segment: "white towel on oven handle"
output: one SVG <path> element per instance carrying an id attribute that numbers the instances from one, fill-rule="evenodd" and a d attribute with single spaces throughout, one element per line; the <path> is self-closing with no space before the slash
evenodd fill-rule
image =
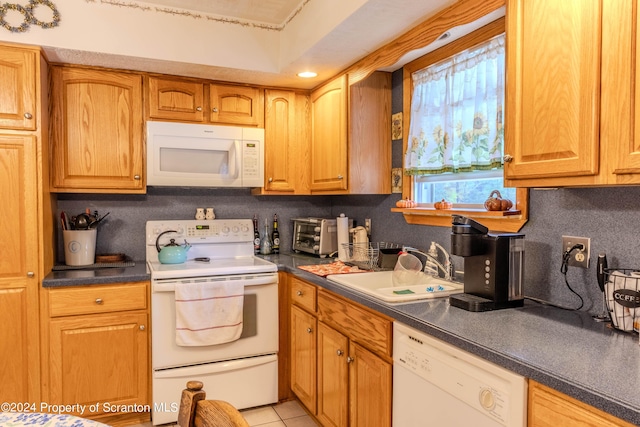
<path id="1" fill-rule="evenodd" d="M 222 282 L 184 283 L 176 284 L 175 289 L 176 327 L 176 345 L 181 346 L 205 346 L 225 343 L 237 340 L 241 336 L 243 324 L 244 285 L 240 282 L 226 281 Z"/>

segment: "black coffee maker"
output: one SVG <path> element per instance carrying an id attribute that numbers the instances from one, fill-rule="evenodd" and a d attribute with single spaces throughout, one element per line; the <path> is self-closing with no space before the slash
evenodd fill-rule
<path id="1" fill-rule="evenodd" d="M 453 216 L 451 242 L 451 253 L 465 258 L 464 263 L 464 293 L 450 296 L 450 305 L 470 311 L 478 312 L 523 306 L 524 299 L 522 293 L 524 270 L 524 234 L 507 233 L 503 234 L 490 234 L 487 227 L 469 218 L 462 216 Z"/>

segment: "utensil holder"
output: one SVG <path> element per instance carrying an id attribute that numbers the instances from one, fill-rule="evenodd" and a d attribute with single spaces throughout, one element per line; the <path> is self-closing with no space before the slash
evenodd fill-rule
<path id="1" fill-rule="evenodd" d="M 79 230 L 63 230 L 63 239 L 65 255 L 65 264 L 71 266 L 78 266 L 91 265 L 95 263 L 95 254 L 97 230 L 95 229 Z"/>
<path id="2" fill-rule="evenodd" d="M 640 270 L 636 269 L 608 268 L 604 270 L 605 276 L 605 300 L 613 326 L 617 329 L 629 332 L 630 331 L 638 332 L 640 329 Z"/>

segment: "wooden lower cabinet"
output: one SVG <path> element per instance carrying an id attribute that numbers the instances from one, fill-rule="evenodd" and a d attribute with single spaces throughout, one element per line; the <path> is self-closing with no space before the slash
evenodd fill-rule
<path id="1" fill-rule="evenodd" d="M 149 337 L 148 288 L 147 281 L 109 285 L 76 286 L 61 288 L 51 288 L 46 294 L 45 298 L 49 313 L 46 337 L 43 344 L 48 350 L 43 362 L 47 366 L 43 394 L 48 404 L 85 405 L 85 412 L 81 413 L 74 407 L 70 413 L 114 425 L 127 425 L 150 421 L 149 364 Z"/>
<path id="2" fill-rule="evenodd" d="M 348 391 L 349 375 L 349 342 L 347 337 L 321 322 L 318 323 L 318 382 L 317 417 L 321 422 L 323 426 L 348 426 L 348 413 L 349 395 Z"/>
<path id="3" fill-rule="evenodd" d="M 570 397 L 562 393 L 531 380 L 529 384 L 528 411 L 528 427 L 629 427 L 633 425 Z"/>
<path id="4" fill-rule="evenodd" d="M 291 356 L 290 369 L 291 389 L 310 412 L 316 414 L 316 353 L 317 345 L 316 341 L 317 333 L 316 329 L 317 321 L 316 317 L 308 313 L 296 306 L 292 306 L 291 311 L 291 338 L 290 346 Z"/>
<path id="5" fill-rule="evenodd" d="M 291 324 L 291 371 L 290 375 L 292 391 L 323 426 L 342 427 L 391 427 L 392 360 L 391 351 L 392 320 L 323 289 L 317 289 L 315 285 L 290 276 Z"/>

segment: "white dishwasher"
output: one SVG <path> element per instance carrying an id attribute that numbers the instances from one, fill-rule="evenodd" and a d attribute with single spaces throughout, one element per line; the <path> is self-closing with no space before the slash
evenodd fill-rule
<path id="1" fill-rule="evenodd" d="M 525 378 L 505 369 L 400 323 L 395 322 L 393 340 L 393 427 L 422 427 L 426 426 L 453 427 L 467 426 L 482 427 L 526 427 L 527 382 Z"/>

